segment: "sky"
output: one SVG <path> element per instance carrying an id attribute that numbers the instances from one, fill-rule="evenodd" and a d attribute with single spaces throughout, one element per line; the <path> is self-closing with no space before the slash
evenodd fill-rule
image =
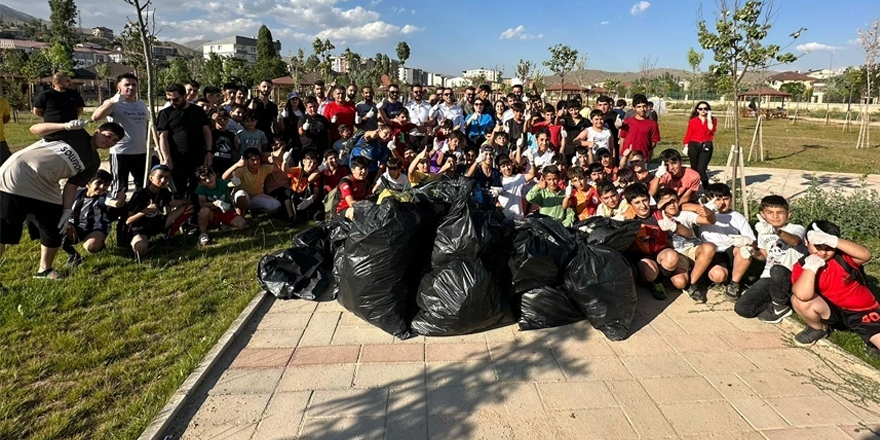
<path id="1" fill-rule="evenodd" d="M 578 0 L 537 1 L 533 2 L 488 0 L 479 1 L 449 0 L 434 3 L 393 0 L 208 0 L 197 2 L 174 0 L 154 0 L 159 39 L 183 42 L 195 39 L 216 39 L 232 35 L 255 36 L 261 24 L 266 24 L 282 45 L 281 55 L 287 58 L 302 47 L 308 56 L 314 37 L 329 38 L 336 47 L 335 55 L 347 47 L 367 58 L 381 52 L 394 58 L 397 42 L 406 41 L 412 49 L 407 65 L 434 72 L 460 76 L 462 69 L 496 68 L 511 76 L 519 59 L 529 59 L 539 64 L 549 57 L 548 47 L 562 43 L 589 55 L 588 68 L 610 71 L 638 71 L 640 62 L 647 57 L 659 67 L 689 69 L 685 55 L 691 46 L 701 51 L 696 36 L 697 11 L 702 7 L 703 16 L 713 23 L 717 9 L 716 3 L 691 0 L 633 0 L 601 2 Z M 880 13 L 880 0 L 776 0 L 774 7 L 777 13 L 767 41 L 785 46 L 792 42 L 788 35 L 802 27 L 807 28 L 787 50 L 802 56 L 793 64 L 773 70 L 803 70 L 864 64 L 864 52 L 858 44 L 857 28 L 866 29 Z M 83 27 L 105 26 L 119 33 L 128 17 L 134 18 L 133 8 L 121 0 L 77 0 Z M 49 19 L 48 1 L 4 0 L 5 5 L 37 17 Z M 713 55 L 706 52 L 702 67 L 703 71 L 711 64 Z"/>

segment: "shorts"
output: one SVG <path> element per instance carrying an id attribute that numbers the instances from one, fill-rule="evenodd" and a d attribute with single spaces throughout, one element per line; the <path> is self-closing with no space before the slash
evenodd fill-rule
<path id="1" fill-rule="evenodd" d="M 667 270 L 658 263 L 658 267 L 661 273 L 667 278 L 673 275 L 677 272 L 688 272 L 692 266 L 692 259 L 682 253 L 676 252 L 677 257 L 678 255 L 678 260 L 676 268 L 672 271 Z M 696 247 L 694 247 L 692 251 L 696 252 Z"/>
<path id="2" fill-rule="evenodd" d="M 731 270 L 733 266 L 734 258 L 735 247 L 731 246 L 724 251 L 716 252 L 710 264 L 710 267 L 716 266 L 720 266 L 726 269 Z"/>
<path id="3" fill-rule="evenodd" d="M 848 330 L 853 332 L 863 339 L 866 343 L 870 343 L 870 338 L 880 332 L 880 309 L 876 309 L 856 312 L 843 309 L 835 305 L 822 296 L 828 306 L 830 311 L 830 315 L 828 319 L 822 319 L 822 322 L 834 329 L 841 330 Z"/>
<path id="4" fill-rule="evenodd" d="M 146 162 L 146 153 L 141 154 L 110 154 L 110 172 L 113 177 L 113 181 L 109 193 L 111 197 L 115 197 L 118 192 L 128 190 L 129 175 L 133 176 L 135 191 L 141 189 L 143 185 Z"/>
<path id="5" fill-rule="evenodd" d="M 265 194 L 260 194 L 252 196 L 243 190 L 236 190 L 233 195 L 233 200 L 239 200 L 240 198 L 244 198 L 249 201 L 249 205 L 248 209 L 253 210 L 258 210 L 275 211 L 281 207 L 281 202 L 270 196 Z"/>
<path id="6" fill-rule="evenodd" d="M 106 237 L 108 234 L 109 227 L 107 228 L 103 228 L 85 229 L 75 225 L 73 226 L 76 236 L 76 242 L 79 242 L 83 240 L 90 234 L 96 232 L 100 232 Z"/>
<path id="7" fill-rule="evenodd" d="M 234 210 L 230 210 L 225 212 L 218 209 L 213 209 L 212 207 L 211 211 L 213 215 L 212 219 L 209 223 L 209 226 L 227 225 L 231 225 L 234 220 L 238 215 Z"/>
<path id="8" fill-rule="evenodd" d="M 676 249 L 676 250 L 679 254 L 684 256 L 690 260 L 690 261 L 694 261 L 696 257 L 697 250 L 699 249 L 699 246 L 694 246 L 681 250 Z"/>
<path id="9" fill-rule="evenodd" d="M 142 235 L 148 238 L 165 233 L 166 215 L 157 215 L 152 217 L 144 217 L 128 226 L 132 237 L 139 235 Z"/>
<path id="10" fill-rule="evenodd" d="M 58 227 L 63 211 L 62 205 L 7 193 L 0 191 L 0 244 L 19 244 L 25 220 L 29 215 L 37 227 L 41 245 L 50 248 L 57 248 L 61 246 L 63 237 Z"/>

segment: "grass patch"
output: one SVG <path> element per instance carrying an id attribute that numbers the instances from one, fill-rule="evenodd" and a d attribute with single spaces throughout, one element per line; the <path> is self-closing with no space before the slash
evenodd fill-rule
<path id="1" fill-rule="evenodd" d="M 214 234 L 216 242 L 205 248 L 196 247 L 196 236 L 177 237 L 169 242 L 158 242 L 139 265 L 127 250 L 113 248 L 86 258 L 85 263 L 62 282 L 30 279 L 38 263 L 39 245 L 24 238 L 21 245 L 8 247 L 2 262 L 2 280 L 10 293 L 0 296 L 0 346 L 4 347 L 0 362 L 0 438 L 69 439 L 115 438 L 130 439 L 136 438 L 260 288 L 255 281 L 257 263 L 261 256 L 275 249 L 286 247 L 295 231 L 265 223 L 261 227 L 240 233 Z M 63 264 L 65 255 L 61 252 L 55 265 Z"/>

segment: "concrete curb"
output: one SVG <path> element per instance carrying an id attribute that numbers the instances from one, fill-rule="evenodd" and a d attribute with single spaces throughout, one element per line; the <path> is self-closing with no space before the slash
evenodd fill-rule
<path id="1" fill-rule="evenodd" d="M 260 291 L 250 302 L 193 371 L 181 385 L 139 437 L 138 440 L 163 440 L 163 435 L 172 421 L 184 406 L 194 390 L 200 385 L 210 371 L 236 338 L 244 326 L 250 319 L 263 302 L 272 297 L 264 291 Z"/>
<path id="2" fill-rule="evenodd" d="M 857 372 L 879 383 L 880 383 L 880 371 L 863 360 L 845 350 L 827 338 L 823 338 L 816 343 L 813 347 L 797 347 L 812 350 L 819 348 L 829 351 L 842 358 L 854 366 L 858 366 L 863 371 Z M 788 317 L 782 321 L 781 326 L 785 332 L 790 333 L 791 336 L 801 331 L 805 327 L 793 317 Z"/>

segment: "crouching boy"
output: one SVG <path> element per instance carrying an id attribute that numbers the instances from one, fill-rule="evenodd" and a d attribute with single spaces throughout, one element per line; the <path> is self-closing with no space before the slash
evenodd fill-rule
<path id="1" fill-rule="evenodd" d="M 229 181 L 217 178 L 215 172 L 209 167 L 204 165 L 196 169 L 196 175 L 199 180 L 199 185 L 194 192 L 198 196 L 199 208 L 198 219 L 199 233 L 199 245 L 205 246 L 211 241 L 207 231 L 210 226 L 228 225 L 239 230 L 247 228 L 247 222 L 234 209 L 230 195 Z"/>
<path id="2" fill-rule="evenodd" d="M 188 200 L 174 200 L 171 191 L 167 188 L 171 178 L 171 169 L 165 165 L 157 165 L 152 168 L 149 175 L 149 186 L 134 193 L 128 204 L 129 210 L 126 225 L 131 237 L 131 248 L 139 256 L 147 251 L 150 238 L 157 235 L 163 234 L 167 237 L 173 236 L 179 229 L 182 224 L 191 217 L 193 210 Z"/>
<path id="3" fill-rule="evenodd" d="M 107 194 L 113 180 L 113 176 L 105 170 L 98 170 L 84 189 L 78 192 L 72 206 L 72 213 L 61 248 L 68 254 L 67 267 L 72 268 L 82 263 L 82 256 L 74 249 L 73 245 L 81 242 L 85 251 L 91 254 L 96 253 L 104 249 L 105 241 L 109 231 L 110 221 L 108 217 Z"/>

